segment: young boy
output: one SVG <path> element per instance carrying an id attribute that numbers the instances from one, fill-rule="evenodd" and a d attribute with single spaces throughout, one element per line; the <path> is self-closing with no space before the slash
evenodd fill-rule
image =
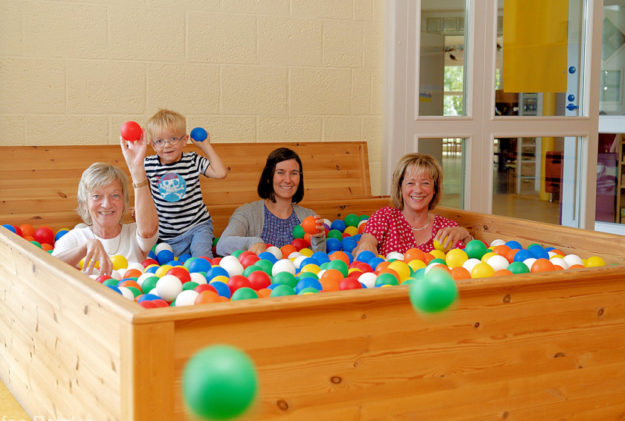
<path id="1" fill-rule="evenodd" d="M 168 110 L 160 110 L 148 120 L 146 127 L 149 140 L 156 154 L 145 157 L 145 168 L 158 214 L 159 222 L 159 240 L 171 244 L 175 257 L 189 252 L 193 257 L 205 256 L 212 257 L 213 223 L 203 200 L 199 176 L 203 175 L 207 177 L 222 179 L 226 177 L 227 170 L 210 143 L 210 134 L 205 141 L 197 142 L 192 139 L 193 143 L 202 151 L 205 156 L 192 152 L 182 152 L 189 137 L 186 131 L 186 119 L 181 114 Z"/>

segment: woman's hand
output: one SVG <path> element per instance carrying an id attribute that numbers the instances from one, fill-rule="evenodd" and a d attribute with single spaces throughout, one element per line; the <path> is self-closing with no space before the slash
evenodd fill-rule
<path id="1" fill-rule="evenodd" d="M 314 215 L 317 231 L 317 232 L 313 234 L 311 234 L 311 237 L 325 237 L 326 234 L 325 229 L 323 222 L 323 218 L 322 218 L 318 215 Z"/>
<path id="2" fill-rule="evenodd" d="M 100 268 L 99 270 L 101 275 L 105 275 L 109 276 L 112 272 L 113 268 L 113 264 L 102 244 L 98 239 L 89 239 L 86 244 L 86 254 L 84 258 L 82 271 L 88 274 L 92 274 L 96 264 L 99 263 Z"/>
<path id="3" fill-rule="evenodd" d="M 375 236 L 367 233 L 363 233 L 360 240 L 358 242 L 357 246 L 353 249 L 352 253 L 354 257 L 357 257 L 360 252 L 365 251 L 370 251 L 377 256 L 378 252 L 377 248 L 378 242 Z"/>
<path id="4" fill-rule="evenodd" d="M 443 246 L 445 250 L 449 250 L 459 243 L 463 246 L 466 246 L 467 243 L 473 239 L 473 238 L 466 228 L 459 226 L 454 227 L 447 227 L 443 228 L 436 233 L 434 240 L 439 242 Z"/>
<path id="5" fill-rule="evenodd" d="M 262 242 L 259 242 L 252 245 L 247 249 L 252 252 L 253 252 L 257 255 L 258 255 L 263 252 L 266 251 L 266 244 Z"/>
<path id="6" fill-rule="evenodd" d="M 128 168 L 134 182 L 140 182 L 143 180 L 135 179 L 135 177 L 140 177 L 144 176 L 144 160 L 147 148 L 147 139 L 146 131 L 144 130 L 139 140 L 135 141 L 127 141 L 120 137 L 120 145 Z"/>

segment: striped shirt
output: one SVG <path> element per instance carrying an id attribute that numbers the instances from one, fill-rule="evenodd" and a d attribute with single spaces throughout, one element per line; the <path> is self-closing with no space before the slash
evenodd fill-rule
<path id="1" fill-rule="evenodd" d="M 210 164 L 208 159 L 194 152 L 183 153 L 181 159 L 174 163 L 162 165 L 158 155 L 147 156 L 144 161 L 146 174 L 150 182 L 150 187 L 158 214 L 159 222 L 159 240 L 165 240 L 173 238 L 187 231 L 191 228 L 210 219 L 209 213 L 203 200 L 199 176 L 204 173 Z"/>

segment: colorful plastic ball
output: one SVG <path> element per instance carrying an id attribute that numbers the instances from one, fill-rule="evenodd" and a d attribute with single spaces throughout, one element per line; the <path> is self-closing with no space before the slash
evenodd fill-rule
<path id="1" fill-rule="evenodd" d="M 295 293 L 298 295 L 303 295 L 316 294 L 320 292 L 320 290 L 316 290 L 318 289 L 312 287 L 308 287 L 303 289 L 298 292 Z"/>
<path id="2" fill-rule="evenodd" d="M 493 268 L 494 271 L 497 271 L 505 269 L 509 266 L 509 262 L 508 261 L 505 257 L 498 255 L 494 254 L 496 255 L 491 256 L 486 262 L 489 266 Z"/>
<path id="3" fill-rule="evenodd" d="M 549 254 L 542 246 L 534 244 L 530 246 L 529 246 L 527 250 L 531 253 L 533 258 L 539 259 L 543 258 L 545 259 L 549 259 Z"/>
<path id="4" fill-rule="evenodd" d="M 470 272 L 471 272 L 474 267 L 475 266 L 482 262 L 478 259 L 474 258 L 469 258 L 468 260 L 464 262 L 462 266 Z"/>
<path id="5" fill-rule="evenodd" d="M 375 282 L 375 287 L 381 287 L 387 285 L 392 285 L 394 286 L 399 285 L 399 281 L 397 277 L 394 275 L 390 273 L 381 273 L 377 278 Z"/>
<path id="6" fill-rule="evenodd" d="M 577 255 L 573 254 L 566 254 L 563 259 L 566 261 L 569 266 L 569 267 L 575 265 L 584 265 L 583 262 L 582 258 Z"/>
<path id="7" fill-rule="evenodd" d="M 371 266 L 373 270 L 376 270 L 378 265 L 383 262 L 384 262 L 384 259 L 381 258 L 376 256 L 368 261 L 367 263 Z"/>
<path id="8" fill-rule="evenodd" d="M 221 296 L 229 299 L 231 296 L 231 291 L 226 282 L 218 281 L 213 281 L 208 284 L 214 287 L 220 297 Z"/>
<path id="9" fill-rule="evenodd" d="M 339 271 L 342 275 L 345 278 L 348 274 L 348 270 L 349 268 L 347 264 L 342 260 L 336 259 L 337 260 L 332 260 L 328 263 L 327 268 L 330 269 L 335 269 Z"/>
<path id="10" fill-rule="evenodd" d="M 238 258 L 232 255 L 226 256 L 221 259 L 219 266 L 223 268 L 227 271 L 229 276 L 241 275 L 244 269 Z"/>
<path id="11" fill-rule="evenodd" d="M 518 274 L 529 273 L 530 271 L 528 267 L 522 262 L 517 261 L 515 262 L 510 263 L 506 270 L 508 270 L 514 274 Z"/>
<path id="12" fill-rule="evenodd" d="M 523 248 L 521 244 L 517 241 L 511 240 L 512 241 L 508 241 L 504 244 L 506 245 L 512 249 L 521 249 Z"/>
<path id="13" fill-rule="evenodd" d="M 331 230 L 336 230 L 342 233 L 345 229 L 346 228 L 346 224 L 343 220 L 337 219 L 332 222 L 331 227 L 330 225 Z"/>
<path id="14" fill-rule="evenodd" d="M 596 267 L 605 266 L 606 264 L 604 260 L 604 259 L 599 256 L 590 256 L 586 261 L 585 267 Z"/>
<path id="15" fill-rule="evenodd" d="M 399 278 L 398 279 L 401 284 L 408 279 L 411 275 L 411 270 L 409 266 L 404 262 L 400 260 L 397 260 L 390 263 L 387 268 L 394 270 L 398 274 Z"/>
<path id="16" fill-rule="evenodd" d="M 358 228 L 353 226 L 347 226 L 344 231 L 343 233 L 349 235 L 347 236 L 353 237 L 354 241 L 355 239 L 357 242 L 360 237 L 360 235 L 358 231 Z"/>
<path id="17" fill-rule="evenodd" d="M 328 253 L 330 253 L 334 251 L 337 251 L 342 249 L 342 242 L 341 244 L 342 238 L 341 240 L 331 237 L 330 237 L 326 239 L 326 249 Z"/>
<path id="18" fill-rule="evenodd" d="M 495 239 L 490 243 L 489 247 L 493 248 L 500 245 L 505 245 L 505 241 L 501 239 Z"/>
<path id="19" fill-rule="evenodd" d="M 115 255 L 110 257 L 113 264 L 113 268 L 114 270 L 125 269 L 128 267 L 128 262 L 126 258 L 122 255 Z"/>
<path id="20" fill-rule="evenodd" d="M 472 278 L 481 278 L 492 277 L 495 271 L 491 266 L 484 262 L 480 262 L 473 267 L 470 272 Z"/>
<path id="21" fill-rule="evenodd" d="M 251 299 L 255 299 L 259 298 L 258 293 L 253 289 L 249 287 L 242 287 L 234 291 L 231 298 L 231 301 L 235 301 Z"/>
<path id="22" fill-rule="evenodd" d="M 339 241 L 343 239 L 342 231 L 336 230 L 337 229 L 332 229 L 326 234 L 327 239 L 334 239 L 339 240 Z"/>
<path id="23" fill-rule="evenodd" d="M 345 215 L 344 222 L 346 226 L 350 226 L 357 227 L 359 222 L 360 222 L 360 217 L 357 215 L 352 213 L 352 214 Z"/>
<path id="24" fill-rule="evenodd" d="M 146 293 L 138 298 L 136 302 L 140 303 L 144 301 L 151 301 L 161 299 L 161 297 L 157 296 L 158 295 Z"/>
<path id="25" fill-rule="evenodd" d="M 353 249 L 355 249 L 357 245 L 357 241 L 355 240 L 351 237 L 345 237 L 341 242 L 341 247 L 343 251 L 351 253 Z"/>
<path id="26" fill-rule="evenodd" d="M 123 123 L 120 130 L 121 136 L 124 140 L 129 141 L 137 141 L 141 138 L 143 131 L 141 127 L 137 122 L 133 121 L 128 121 Z"/>
<path id="27" fill-rule="evenodd" d="M 184 290 L 176 297 L 175 302 L 175 306 L 177 307 L 194 305 L 196 299 L 199 293 L 191 289 L 189 290 Z"/>
<path id="28" fill-rule="evenodd" d="M 307 278 L 300 279 L 297 283 L 295 287 L 295 290 L 296 294 L 300 294 L 304 289 L 313 288 L 317 290 L 317 291 L 321 291 L 323 288 L 322 284 L 318 280 L 314 278 L 306 277 Z"/>
<path id="29" fill-rule="evenodd" d="M 207 419 L 230 419 L 240 416 L 249 409 L 255 400 L 258 392 L 258 376 L 253 361 L 243 351 L 228 345 L 212 345 L 201 350 L 192 356 L 185 365 L 182 377 L 182 393 L 185 404 L 195 415 Z"/>
<path id="30" fill-rule="evenodd" d="M 272 270 L 272 275 L 276 275 L 278 273 L 283 272 L 287 272 L 293 275 L 296 273 L 295 267 L 293 263 L 293 262 L 288 259 L 281 259 L 274 263 Z"/>
<path id="31" fill-rule="evenodd" d="M 273 265 L 275 263 L 265 259 L 262 259 L 253 264 L 261 270 L 269 275 L 273 274 L 272 273 Z"/>
<path id="32" fill-rule="evenodd" d="M 22 236 L 25 237 L 29 236 L 34 238 L 35 231 L 34 227 L 30 224 L 20 224 L 19 227 L 22 233 Z"/>
<path id="33" fill-rule="evenodd" d="M 169 302 L 173 301 L 176 297 L 182 290 L 182 281 L 175 276 L 171 275 L 165 275 L 160 278 L 156 284 L 156 291 L 159 297 Z"/>
<path id="34" fill-rule="evenodd" d="M 227 278 L 229 277 L 229 275 L 228 271 L 224 268 L 220 266 L 214 266 L 207 272 L 206 273 L 206 277 L 208 281 L 210 281 L 214 278 L 218 276 L 223 276 Z"/>
<path id="35" fill-rule="evenodd" d="M 270 247 L 267 247 L 266 251 L 272 254 L 278 260 L 284 257 L 281 251 L 278 247 L 272 246 L 268 246 Z"/>
<path id="36" fill-rule="evenodd" d="M 198 292 L 198 294 L 194 302 L 195 305 L 220 302 L 225 298 L 219 295 L 214 291 L 210 290 L 203 290 Z"/>
<path id="37" fill-rule="evenodd" d="M 194 140 L 198 142 L 203 142 L 201 141 L 207 140 L 206 139 L 208 135 L 207 131 L 203 128 L 199 127 L 196 127 L 192 129 L 190 133 L 190 137 Z"/>
<path id="38" fill-rule="evenodd" d="M 248 279 L 250 284 L 250 287 L 257 291 L 261 289 L 266 288 L 271 284 L 271 279 L 268 274 L 261 270 L 256 270 L 248 275 Z"/>
<path id="39" fill-rule="evenodd" d="M 69 230 L 65 229 L 61 229 L 57 231 L 54 238 L 56 243 L 56 241 L 57 241 L 65 235 Z"/>
<path id="40" fill-rule="evenodd" d="M 307 216 L 301 223 L 302 228 L 305 233 L 314 234 L 318 233 L 317 225 L 317 221 L 315 217 L 313 216 Z"/>
<path id="41" fill-rule="evenodd" d="M 487 251 L 487 247 L 482 241 L 478 240 L 472 240 L 467 243 L 465 248 L 465 252 L 466 252 L 469 258 L 473 258 L 480 259 Z"/>
<path id="42" fill-rule="evenodd" d="M 286 271 L 282 271 L 275 274 L 272 278 L 272 284 L 284 284 L 288 285 L 293 288 L 297 285 L 298 281 L 294 274 L 290 272 Z"/>
<path id="43" fill-rule="evenodd" d="M 54 245 L 54 241 L 55 235 L 53 231 L 48 227 L 42 226 L 35 231 L 34 235 L 34 239 L 40 243 L 45 243 L 49 244 Z"/>
<path id="44" fill-rule="evenodd" d="M 366 272 L 368 273 L 364 273 L 358 277 L 358 281 L 366 288 L 371 288 L 375 287 L 375 282 L 377 278 L 377 274 L 373 272 Z"/>
<path id="45" fill-rule="evenodd" d="M 447 265 L 452 268 L 461 267 L 468 259 L 468 255 L 463 249 L 456 248 L 447 252 L 445 259 Z"/>
<path id="46" fill-rule="evenodd" d="M 539 272 L 544 272 L 551 271 L 555 270 L 553 263 L 551 263 L 548 259 L 542 258 L 540 258 L 535 260 L 533 264 L 530 267 L 530 272 L 534 273 Z"/>
<path id="47" fill-rule="evenodd" d="M 304 227 L 303 229 L 302 225 L 297 225 L 293 227 L 292 232 L 293 238 L 296 239 L 298 238 L 303 239 L 305 234 Z"/>
<path id="48" fill-rule="evenodd" d="M 531 272 L 531 269 L 534 263 L 537 259 L 533 257 L 531 257 L 526 259 L 522 262 L 530 269 Z"/>
<path id="49" fill-rule="evenodd" d="M 463 267 L 460 266 L 452 268 L 450 273 L 452 277 L 452 279 L 457 280 L 470 279 L 471 275 L 469 271 Z"/>
<path id="50" fill-rule="evenodd" d="M 409 294 L 410 300 L 413 306 L 417 311 L 425 313 L 438 313 L 448 308 L 457 299 L 458 295 L 457 287 L 450 273 L 443 270 L 433 269 L 422 278 L 415 280 L 409 287 Z"/>
<path id="51" fill-rule="evenodd" d="M 246 287 L 250 287 L 250 285 L 251 285 L 249 281 L 245 276 L 241 275 L 233 275 L 228 279 L 227 284 L 234 295 L 235 290 L 236 291 L 240 288 Z"/>
<path id="52" fill-rule="evenodd" d="M 271 262 L 271 264 L 274 264 L 278 260 L 273 253 L 266 251 L 265 252 L 261 252 L 258 256 L 261 260 L 265 260 Z"/>
<path id="53" fill-rule="evenodd" d="M 174 260 L 174 255 L 172 251 L 165 249 L 164 249 L 157 253 L 156 258 L 159 264 L 162 265 L 166 264 Z"/>
<path id="54" fill-rule="evenodd" d="M 359 280 L 359 278 L 349 277 L 342 280 L 339 285 L 340 290 L 344 290 L 361 289 L 363 288 L 363 286 Z"/>
<path id="55" fill-rule="evenodd" d="M 193 257 L 184 262 L 184 266 L 188 269 L 190 273 L 204 272 L 205 273 L 209 271 L 212 266 L 208 260 L 201 257 L 197 258 Z"/>
<path id="56" fill-rule="evenodd" d="M 520 249 L 514 256 L 514 261 L 517 262 L 522 262 L 529 258 L 533 257 L 530 251 L 525 249 Z"/>
<path id="57" fill-rule="evenodd" d="M 562 268 L 563 269 L 568 269 L 569 266 L 567 262 L 561 257 L 553 257 L 549 259 L 554 266 L 558 266 Z"/>

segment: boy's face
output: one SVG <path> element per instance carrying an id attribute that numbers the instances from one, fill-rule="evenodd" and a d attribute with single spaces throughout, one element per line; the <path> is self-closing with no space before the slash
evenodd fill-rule
<path id="1" fill-rule="evenodd" d="M 187 141 L 188 136 L 186 134 L 178 132 L 175 129 L 163 128 L 153 133 L 152 146 L 163 164 L 168 164 L 176 162 L 181 159 L 183 149 Z"/>

